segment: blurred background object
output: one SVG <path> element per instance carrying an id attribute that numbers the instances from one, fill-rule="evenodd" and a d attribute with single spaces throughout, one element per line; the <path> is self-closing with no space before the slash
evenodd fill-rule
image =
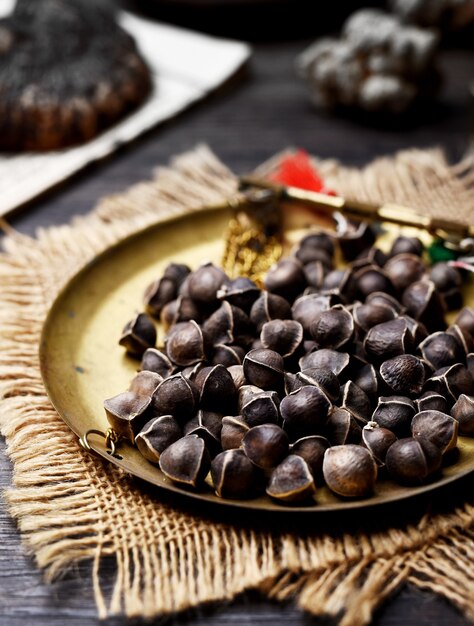
<path id="1" fill-rule="evenodd" d="M 317 107 L 332 108 L 337 106 L 356 107 L 369 111 L 383 111 L 396 114 L 406 111 L 417 99 L 433 94 L 439 83 L 439 75 L 435 65 L 435 54 L 439 39 L 435 32 L 404 24 L 398 17 L 375 9 L 363 9 L 353 14 L 344 24 L 340 38 L 324 38 L 317 41 L 300 56 L 297 63 L 299 71 L 308 81 L 312 100 Z"/>
<path id="2" fill-rule="evenodd" d="M 421 26 L 430 27 L 436 26 L 442 30 L 458 30 L 465 27 L 474 22 L 474 0 L 390 0 L 390 8 L 404 20 Z"/>

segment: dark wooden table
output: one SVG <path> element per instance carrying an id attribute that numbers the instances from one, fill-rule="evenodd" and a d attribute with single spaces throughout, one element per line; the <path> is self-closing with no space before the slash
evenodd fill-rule
<path id="1" fill-rule="evenodd" d="M 349 119 L 337 119 L 315 113 L 308 104 L 305 88 L 294 75 L 293 66 L 294 58 L 307 42 L 257 44 L 254 56 L 245 73 L 207 100 L 119 153 L 107 162 L 95 165 L 10 220 L 23 233 L 33 234 L 37 228 L 68 221 L 73 215 L 89 211 L 102 196 L 119 191 L 136 182 L 148 178 L 153 168 L 168 161 L 172 155 L 189 149 L 199 142 L 207 142 L 224 161 L 238 172 L 245 172 L 287 145 L 300 146 L 323 157 L 336 157 L 349 164 L 360 165 L 376 156 L 411 147 L 443 146 L 452 161 L 460 158 L 468 145 L 468 82 L 474 78 L 474 51 L 445 49 L 441 59 L 446 81 L 439 104 L 411 123 L 390 128 L 374 128 Z M 88 565 L 75 567 L 67 579 L 51 585 L 45 585 L 32 560 L 21 545 L 19 533 L 2 504 L 0 510 L 0 626 L 51 626 L 56 625 L 85 626 L 97 622 L 89 580 Z M 210 607 L 171 619 L 168 623 L 178 626 L 249 624 L 256 626 L 285 624 L 304 625 L 333 623 L 303 615 L 292 605 L 282 606 L 273 604 L 253 593 L 248 593 L 226 606 Z M 409 587 L 403 589 L 380 610 L 373 623 L 378 625 L 459 626 L 469 624 L 452 606 L 433 595 Z M 10 485 L 11 467 L 3 452 L 0 456 L 0 489 Z M 108 624 L 123 624 L 122 620 L 114 618 Z"/>

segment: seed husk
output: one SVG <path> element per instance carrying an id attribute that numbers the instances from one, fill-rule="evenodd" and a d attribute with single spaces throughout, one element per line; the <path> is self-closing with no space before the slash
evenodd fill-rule
<path id="1" fill-rule="evenodd" d="M 241 447 L 244 435 L 250 430 L 250 428 L 241 416 L 226 416 L 222 419 L 221 442 L 222 450 L 232 449 Z"/>
<path id="2" fill-rule="evenodd" d="M 428 440 L 436 445 L 443 454 L 457 446 L 458 421 L 449 415 L 436 410 L 427 410 L 419 413 L 414 416 L 411 424 L 412 434 L 415 439 L 421 437 Z"/>
<path id="3" fill-rule="evenodd" d="M 301 456 L 291 454 L 284 459 L 272 472 L 266 492 L 271 497 L 284 502 L 296 502 L 303 501 L 309 498 L 314 494 L 316 490 L 313 476 L 307 463 Z"/>
<path id="4" fill-rule="evenodd" d="M 318 434 L 327 419 L 331 404 L 328 398 L 321 388 L 315 385 L 308 385 L 294 391 L 281 400 L 280 408 L 280 412 L 286 428 L 287 427 L 294 431 L 307 435 L 312 434 Z"/>
<path id="5" fill-rule="evenodd" d="M 323 465 L 323 475 L 329 489 L 340 496 L 349 498 L 356 497 L 368 497 L 373 491 L 377 475 L 377 467 L 370 452 L 365 447 L 351 444 L 341 446 L 334 446 L 325 451 Z"/>
<path id="6" fill-rule="evenodd" d="M 263 424 L 251 428 L 244 436 L 242 442 L 243 449 L 248 458 L 257 466 L 263 469 L 270 469 L 276 466 L 287 456 L 289 447 L 288 435 L 276 424 Z"/>
<path id="7" fill-rule="evenodd" d="M 330 443 L 325 437 L 318 435 L 311 435 L 299 439 L 290 445 L 290 454 L 300 456 L 306 461 L 314 479 L 317 480 L 322 476 L 322 465 L 325 451 L 330 447 Z"/>
<path id="8" fill-rule="evenodd" d="M 155 347 L 157 336 L 156 328 L 151 318 L 145 313 L 140 313 L 127 323 L 123 329 L 122 334 L 119 340 L 119 344 L 124 347 L 130 355 L 141 357 L 147 348 Z"/>
<path id="9" fill-rule="evenodd" d="M 391 431 L 385 428 L 379 426 L 379 423 L 370 421 L 366 424 L 362 430 L 362 438 L 361 445 L 367 448 L 372 455 L 377 465 L 380 467 L 384 466 L 387 452 L 390 447 L 397 439 L 396 435 Z"/>
<path id="10" fill-rule="evenodd" d="M 425 380 L 425 369 L 423 364 L 420 359 L 412 355 L 406 354 L 400 355 L 383 362 L 380 368 L 380 374 L 381 378 L 393 394 L 399 395 L 404 394 L 412 397 L 421 394 Z"/>
<path id="11" fill-rule="evenodd" d="M 173 371 L 173 365 L 167 355 L 163 352 L 155 348 L 149 348 L 144 352 L 141 363 L 140 369 L 143 371 L 147 371 L 154 372 L 165 378 L 171 375 Z"/>
<path id="12" fill-rule="evenodd" d="M 441 452 L 437 446 L 428 440 L 421 438 L 405 438 L 398 440 L 392 444 L 387 452 L 386 459 L 386 467 L 391 477 L 397 482 L 406 485 L 417 485 L 422 483 L 432 474 L 440 468 L 442 457 Z"/>
<path id="13" fill-rule="evenodd" d="M 205 360 L 206 356 L 205 343 L 205 339 L 201 328 L 194 320 L 186 322 L 182 322 L 174 325 L 169 332 L 165 340 L 165 346 L 168 357 L 174 364 L 183 367 L 189 366 Z"/>
<path id="14" fill-rule="evenodd" d="M 346 409 L 338 407 L 333 407 L 329 414 L 324 430 L 325 434 L 332 445 L 359 444 L 361 439 L 361 427 L 350 412 Z"/>
<path id="15" fill-rule="evenodd" d="M 371 421 L 378 423 L 380 427 L 385 428 L 393 432 L 398 436 L 405 436 L 410 430 L 411 421 L 416 412 L 415 406 L 412 400 L 406 397 L 393 395 L 395 396 L 383 396 L 379 398 L 377 407 L 372 415 Z"/>
<path id="16" fill-rule="evenodd" d="M 257 386 L 265 390 L 278 390 L 283 386 L 284 364 L 282 356 L 275 351 L 262 348 L 252 350 L 245 356 L 243 364 L 245 376 L 249 383 Z"/>
<path id="17" fill-rule="evenodd" d="M 203 439 L 197 435 L 194 434 L 183 437 L 172 444 L 162 452 L 159 462 L 161 469 L 166 476 L 172 480 L 184 486 L 195 487 L 202 482 L 209 471 L 210 467 L 210 457 Z"/>
<path id="18" fill-rule="evenodd" d="M 263 348 L 273 350 L 277 352 L 284 358 L 293 356 L 300 347 L 303 340 L 303 327 L 299 322 L 292 320 L 271 320 L 263 325 L 260 336 Z"/>
<path id="19" fill-rule="evenodd" d="M 172 444 L 183 436 L 182 430 L 178 423 L 172 415 L 164 415 L 150 419 L 138 433 L 135 438 L 135 442 L 142 456 L 153 463 L 158 463 L 162 452 Z"/>
<path id="20" fill-rule="evenodd" d="M 474 436 L 474 397 L 465 394 L 461 394 L 454 405 L 451 410 L 451 414 L 454 419 L 456 419 L 459 424 L 459 432 L 461 435 Z"/>
<path id="21" fill-rule="evenodd" d="M 257 470 L 255 466 L 248 458 L 242 450 L 238 449 L 230 449 L 222 452 L 215 457 L 211 464 L 211 476 L 216 493 L 219 497 L 226 498 L 237 499 L 250 497 L 254 494 L 257 475 Z"/>
<path id="22" fill-rule="evenodd" d="M 354 333 L 354 321 L 351 314 L 342 305 L 337 305 L 326 311 L 322 311 L 310 325 L 310 332 L 318 347 L 322 348 L 338 350 L 345 346 L 352 340 Z"/>

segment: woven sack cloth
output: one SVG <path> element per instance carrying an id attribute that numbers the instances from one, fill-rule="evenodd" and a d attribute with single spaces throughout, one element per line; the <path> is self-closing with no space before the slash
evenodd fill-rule
<path id="1" fill-rule="evenodd" d="M 301 608 L 316 615 L 335 615 L 343 626 L 368 624 L 374 609 L 405 581 L 445 596 L 474 621 L 474 504 L 472 480 L 460 490 L 450 489 L 450 500 L 436 505 L 423 499 L 404 516 L 391 513 L 356 516 L 345 520 L 316 520 L 276 524 L 244 515 L 239 523 L 215 512 L 208 514 L 134 480 L 119 469 L 84 452 L 51 405 L 41 379 L 38 354 L 40 331 L 49 307 L 61 286 L 94 256 L 133 231 L 163 219 L 227 199 L 236 191 L 236 177 L 203 145 L 159 169 L 153 179 L 104 200 L 90 215 L 75 218 L 71 224 L 38 231 L 36 240 L 9 230 L 0 259 L 0 425 L 14 469 L 13 485 L 6 494 L 9 509 L 17 521 L 25 544 L 50 579 L 60 574 L 79 561 L 89 559 L 99 617 L 121 613 L 132 617 L 170 614 L 204 603 L 232 598 L 246 589 L 256 588 L 276 599 L 294 599 Z M 348 198 L 376 202 L 391 200 L 471 223 L 474 218 L 474 162 L 466 161 L 450 167 L 440 150 L 412 151 L 377 160 L 363 169 L 347 168 L 335 161 L 315 161 L 327 185 Z M 111 593 L 105 594 L 100 564 L 111 557 L 117 565 Z M 278 156 L 260 169 L 267 172 L 278 165 Z"/>

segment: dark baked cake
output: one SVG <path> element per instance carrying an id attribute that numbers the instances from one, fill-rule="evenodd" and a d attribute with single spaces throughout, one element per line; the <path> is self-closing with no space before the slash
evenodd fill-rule
<path id="1" fill-rule="evenodd" d="M 117 25 L 113 9 L 109 4 L 98 0 L 18 0 L 14 12 L 6 19 L 0 20 L 0 150 L 30 150 L 39 151 L 59 149 L 91 139 L 142 103 L 149 93 L 151 86 L 150 72 L 137 50 L 133 38 Z"/>

